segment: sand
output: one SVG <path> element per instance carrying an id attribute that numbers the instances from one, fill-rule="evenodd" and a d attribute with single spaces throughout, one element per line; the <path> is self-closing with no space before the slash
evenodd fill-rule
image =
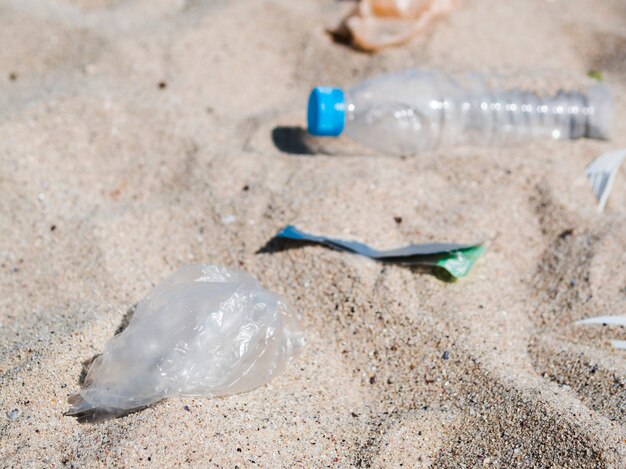
<path id="1" fill-rule="evenodd" d="M 626 145 L 626 119 L 618 119 L 613 141 L 536 142 L 509 148 L 454 148 L 402 159 L 381 155 L 347 141 L 301 138 L 308 90 L 317 84 L 350 85 L 378 73 L 421 65 L 451 71 L 476 70 L 508 76 L 508 84 L 546 91 L 589 84 L 588 70 L 601 70 L 615 97 L 618 116 L 626 115 L 626 3 L 622 0 L 471 0 L 424 36 L 406 45 L 369 56 L 333 42 L 325 32 L 351 5 L 347 2 L 300 0 L 175 1 L 129 0 L 5 0 L 0 3 L 0 465 L 6 467 L 192 466 L 199 467 L 319 467 L 323 466 L 426 467 L 624 467 L 626 463 L 626 355 L 611 348 L 610 339 L 624 338 L 624 329 L 574 326 L 576 319 L 626 312 L 626 169 L 622 167 L 605 213 L 599 214 L 583 169 L 599 153 Z M 219 399 L 173 398 L 121 418 L 88 425 L 66 415 L 68 397 L 79 390 L 85 366 L 114 334 L 131 308 L 156 284 L 181 265 L 193 262 L 219 263 L 246 270 L 289 301 L 302 315 L 309 345 L 283 376 L 250 393 Z M 256 253 L 288 222 L 315 233 L 357 239 L 385 249 L 414 242 L 487 240 L 489 248 L 467 278 L 448 284 L 427 271 L 390 266 L 316 246 Z"/>

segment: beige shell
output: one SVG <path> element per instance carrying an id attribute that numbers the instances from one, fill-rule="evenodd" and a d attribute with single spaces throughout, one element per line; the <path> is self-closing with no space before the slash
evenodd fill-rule
<path id="1" fill-rule="evenodd" d="M 353 45 L 364 50 L 372 51 L 407 41 L 414 36 L 422 32 L 437 18 L 447 14 L 454 9 L 459 0 L 362 0 L 352 15 L 346 19 L 345 24 L 350 33 Z"/>

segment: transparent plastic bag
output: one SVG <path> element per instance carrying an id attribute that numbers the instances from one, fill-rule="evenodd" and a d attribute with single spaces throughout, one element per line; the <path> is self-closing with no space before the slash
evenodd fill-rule
<path id="1" fill-rule="evenodd" d="M 248 274 L 215 265 L 198 264 L 183 267 L 152 290 L 139 304 L 126 329 L 107 343 L 103 354 L 94 361 L 87 375 L 84 389 L 70 399 L 71 408 L 68 414 L 91 418 L 116 416 L 172 396 L 203 396 L 212 397 L 244 392 L 265 384 L 283 369 L 304 342 L 298 319 L 278 296 L 262 288 L 256 280 Z"/>

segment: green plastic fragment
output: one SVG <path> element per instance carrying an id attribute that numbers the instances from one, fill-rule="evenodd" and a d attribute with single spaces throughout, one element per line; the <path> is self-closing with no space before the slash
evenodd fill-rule
<path id="1" fill-rule="evenodd" d="M 587 75 L 591 78 L 592 78 L 598 81 L 602 81 L 603 79 L 603 74 L 601 71 L 597 70 L 590 70 Z"/>
<path id="2" fill-rule="evenodd" d="M 439 259 L 436 263 L 436 265 L 443 268 L 456 278 L 463 277 L 467 275 L 476 261 L 486 250 L 485 246 L 482 244 L 450 252 L 446 257 Z"/>

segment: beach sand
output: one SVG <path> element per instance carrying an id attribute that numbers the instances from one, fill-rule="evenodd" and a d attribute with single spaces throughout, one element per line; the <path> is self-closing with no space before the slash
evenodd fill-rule
<path id="1" fill-rule="evenodd" d="M 626 2 L 622 0 L 472 0 L 411 43 L 370 56 L 333 42 L 324 29 L 335 24 L 350 6 L 349 2 L 298 0 L 2 0 L 0 4 L 0 463 L 4 467 L 188 466 L 263 467 L 373 466 L 378 467 L 624 467 L 626 463 L 626 355 L 611 348 L 610 339 L 625 339 L 623 328 L 573 326 L 578 319 L 626 312 L 626 168 L 622 168 L 605 212 L 600 214 L 583 169 L 603 151 L 626 146 L 626 119 L 618 118 L 612 141 L 536 142 L 509 148 L 454 148 L 407 158 L 383 156 L 347 141 L 303 138 L 307 92 L 317 84 L 348 86 L 379 73 L 411 67 L 428 67 L 451 71 L 474 70 L 506 76 L 508 84 L 547 92 L 589 85 L 588 70 L 600 70 L 615 96 L 617 116 L 626 116 Z M 253 392 L 224 398 L 172 398 L 121 418 L 88 425 L 66 415 L 67 397 L 79 391 L 86 366 L 103 348 L 135 304 L 172 271 L 191 262 L 219 263 L 251 272 L 266 288 L 278 292 L 302 315 L 308 346 L 283 375 Z M 382 249 L 429 241 L 488 242 L 488 249 L 469 276 L 454 283 L 444 282 L 427 270 L 412 270 L 314 246 L 257 253 L 287 223 L 320 234 L 363 241 Z"/>

